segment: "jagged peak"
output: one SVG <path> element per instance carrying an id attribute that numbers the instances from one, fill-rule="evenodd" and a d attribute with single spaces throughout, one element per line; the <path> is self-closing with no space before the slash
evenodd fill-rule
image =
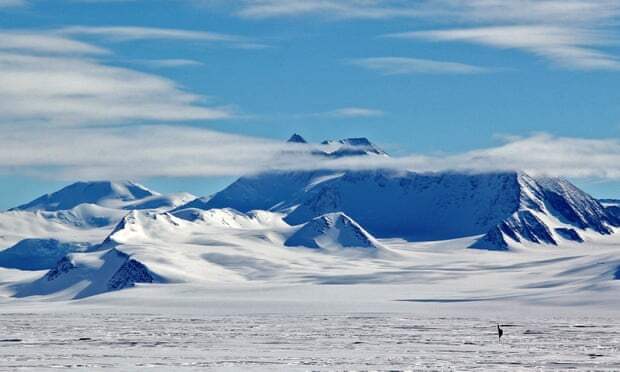
<path id="1" fill-rule="evenodd" d="M 337 140 L 326 140 L 320 143 L 327 148 L 326 155 L 332 157 L 367 155 L 387 155 L 387 153 L 374 144 L 368 139 L 364 137 L 359 137 L 355 138 L 348 138 Z"/>
<path id="2" fill-rule="evenodd" d="M 374 237 L 363 228 L 354 220 L 342 212 L 332 212 L 314 218 L 305 224 L 285 242 L 285 246 L 302 246 L 310 248 L 329 248 L 335 246 L 378 249 L 379 245 Z"/>
<path id="3" fill-rule="evenodd" d="M 289 143 L 297 143 L 306 144 L 307 142 L 302 136 L 296 133 L 295 133 L 286 141 Z"/>

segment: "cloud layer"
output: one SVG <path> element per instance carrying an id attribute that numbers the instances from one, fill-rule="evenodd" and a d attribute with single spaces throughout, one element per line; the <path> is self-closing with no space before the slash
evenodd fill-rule
<path id="1" fill-rule="evenodd" d="M 35 129 L 23 126 L 12 126 L 0 140 L 0 173 L 8 174 L 15 173 L 66 180 L 83 179 L 132 179 L 160 176 L 171 177 L 236 176 L 271 170 L 307 170 L 320 169 L 359 170 L 388 169 L 424 172 L 447 171 L 480 172 L 515 170 L 533 174 L 579 178 L 620 179 L 620 141 L 559 137 L 543 134 L 512 138 L 497 146 L 454 154 L 432 155 L 414 154 L 402 157 L 353 157 L 335 160 L 310 155 L 313 145 L 288 144 L 283 142 L 223 133 L 206 129 L 180 126 L 153 125 L 127 128 L 115 127 Z"/>
<path id="2" fill-rule="evenodd" d="M 472 74 L 488 72 L 491 70 L 480 67 L 461 63 L 449 62 L 415 58 L 393 57 L 373 57 L 369 58 L 358 59 L 350 61 L 352 64 L 387 75 L 425 74 Z"/>
<path id="3" fill-rule="evenodd" d="M 440 29 L 422 30 L 413 30 L 387 35 L 396 38 L 437 42 L 456 42 L 471 43 L 501 49 L 515 49 L 541 57 L 562 68 L 581 70 L 620 70 L 620 62 L 614 54 L 608 51 L 617 41 L 616 21 L 620 13 L 620 2 L 613 0 L 427 0 L 414 1 L 394 0 L 321 0 L 315 1 L 293 0 L 250 0 L 237 2 L 236 14 L 244 18 L 263 19 L 285 17 L 322 17 L 329 20 L 354 19 L 385 20 L 395 18 L 413 18 L 440 24 Z M 428 69 L 422 65 L 418 70 Z"/>
<path id="4" fill-rule="evenodd" d="M 231 116 L 231 111 L 224 107 L 205 107 L 203 97 L 186 92 L 174 82 L 162 77 L 122 67 L 110 66 L 98 60 L 98 56 L 112 53 L 97 46 L 73 40 L 65 37 L 32 32 L 0 32 L 0 122 L 19 122 L 62 125 L 92 125 L 122 123 L 137 121 L 202 120 L 224 119 Z"/>

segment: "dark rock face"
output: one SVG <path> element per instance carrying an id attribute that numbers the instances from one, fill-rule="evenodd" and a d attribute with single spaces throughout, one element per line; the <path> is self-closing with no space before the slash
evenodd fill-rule
<path id="1" fill-rule="evenodd" d="M 108 281 L 108 290 L 118 290 L 134 286 L 137 283 L 151 283 L 155 280 L 145 265 L 133 259 L 128 259 Z"/>
<path id="2" fill-rule="evenodd" d="M 65 256 L 57 263 L 56 267 L 52 268 L 45 276 L 48 282 L 56 279 L 63 274 L 67 273 L 71 270 L 75 269 L 75 265 L 70 261 L 69 257 Z"/>
<path id="3" fill-rule="evenodd" d="M 489 250 L 500 251 L 505 251 L 509 249 L 508 245 L 503 235 L 500 227 L 496 227 L 492 229 L 480 239 L 470 246 L 470 248 Z"/>
<path id="4" fill-rule="evenodd" d="M 556 228 L 555 231 L 561 236 L 565 239 L 581 243 L 583 240 L 576 230 L 571 228 Z"/>
<path id="5" fill-rule="evenodd" d="M 289 138 L 287 142 L 292 143 L 300 143 L 304 144 L 308 142 L 300 135 L 296 133 Z"/>
<path id="6" fill-rule="evenodd" d="M 503 221 L 496 228 L 491 230 L 471 247 L 483 246 L 490 241 L 502 240 L 508 244 L 510 240 L 517 243 L 525 241 L 557 245 L 559 239 L 577 242 L 584 242 L 578 230 L 591 230 L 603 235 L 607 235 L 613 232 L 612 227 L 619 226 L 620 214 L 614 214 L 613 206 L 605 207 L 598 201 L 565 180 L 556 178 L 534 178 L 521 176 L 521 182 L 522 196 L 519 210 Z M 551 222 L 549 226 L 544 221 L 548 220 L 542 216 L 550 217 Z M 496 236 L 499 230 L 503 234 L 501 240 Z"/>
<path id="7" fill-rule="evenodd" d="M 605 207 L 607 213 L 615 218 L 616 221 L 620 221 L 620 206 L 618 205 L 614 205 Z"/>
<path id="8" fill-rule="evenodd" d="M 615 222 L 611 219 L 605 214 L 603 210 L 591 208 L 585 209 L 591 213 L 579 213 L 576 208 L 578 206 L 571 204 L 569 199 L 558 194 L 558 193 L 551 191 L 545 191 L 544 197 L 546 201 L 551 208 L 553 210 L 571 224 L 581 229 L 590 228 L 602 234 L 609 234 L 612 232 L 610 228 L 604 225 L 603 222 Z"/>

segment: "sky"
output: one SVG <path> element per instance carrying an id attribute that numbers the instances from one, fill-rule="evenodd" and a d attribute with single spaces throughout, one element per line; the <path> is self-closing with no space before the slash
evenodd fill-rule
<path id="1" fill-rule="evenodd" d="M 295 132 L 312 142 L 349 137 L 367 137 L 394 157 L 390 161 L 337 163 L 342 168 L 393 167 L 421 171 L 456 169 L 488 170 L 509 169 L 566 177 L 597 197 L 620 197 L 620 50 L 618 46 L 620 3 L 612 0 L 123 0 L 0 0 L 0 209 L 12 207 L 77 180 L 104 179 L 134 179 L 160 192 L 188 191 L 197 195 L 209 195 L 241 175 L 271 169 L 305 169 L 326 166 L 309 159 L 280 156 L 288 147 L 283 142 Z"/>

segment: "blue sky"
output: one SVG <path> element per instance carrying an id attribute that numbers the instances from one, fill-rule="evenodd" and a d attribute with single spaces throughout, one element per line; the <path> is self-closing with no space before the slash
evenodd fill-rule
<path id="1" fill-rule="evenodd" d="M 214 0 L 0 0 L 0 123 L 5 134 L 0 144 L 0 208 L 9 208 L 77 179 L 134 178 L 161 192 L 188 191 L 201 196 L 216 191 L 239 174 L 267 167 L 280 142 L 296 131 L 311 141 L 364 135 L 396 156 L 442 168 L 461 168 L 484 153 L 483 169 L 515 163 L 515 168 L 568 177 L 596 196 L 620 197 L 620 135 L 618 20 L 620 5 L 608 0 L 527 1 L 477 0 L 324 0 L 310 1 L 288 0 L 222 1 Z"/>

